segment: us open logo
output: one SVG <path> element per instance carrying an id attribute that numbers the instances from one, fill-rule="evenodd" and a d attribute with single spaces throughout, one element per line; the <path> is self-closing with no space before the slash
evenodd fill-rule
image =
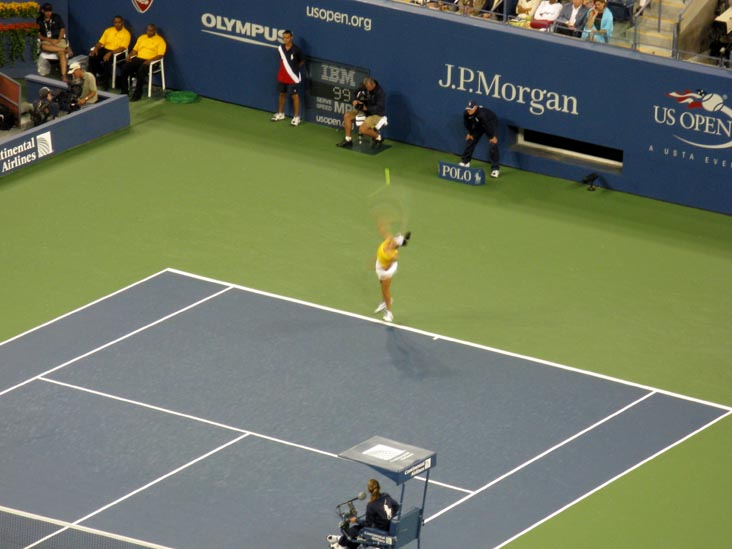
<path id="1" fill-rule="evenodd" d="M 684 143 L 698 148 L 719 150 L 732 148 L 732 109 L 725 104 L 727 97 L 716 93 L 709 93 L 702 90 L 695 92 L 687 90 L 683 92 L 672 92 L 665 94 L 676 102 L 677 108 L 665 106 L 654 105 L 654 120 L 656 124 L 667 126 L 682 134 L 674 134 L 675 138 Z"/>
<path id="2" fill-rule="evenodd" d="M 132 4 L 139 13 L 145 13 L 152 5 L 154 0 L 132 0 Z"/>

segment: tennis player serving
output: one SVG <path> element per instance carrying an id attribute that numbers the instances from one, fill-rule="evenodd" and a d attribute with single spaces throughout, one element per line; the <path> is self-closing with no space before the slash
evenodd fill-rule
<path id="1" fill-rule="evenodd" d="M 390 289 L 392 277 L 396 273 L 398 266 L 398 258 L 399 248 L 407 245 L 411 236 L 411 232 L 407 231 L 404 235 L 400 234 L 392 235 L 387 230 L 383 230 L 382 235 L 384 239 L 377 249 L 376 256 L 375 270 L 381 287 L 382 301 L 374 311 L 376 313 L 384 312 L 383 320 L 387 322 L 393 322 L 391 289 Z"/>

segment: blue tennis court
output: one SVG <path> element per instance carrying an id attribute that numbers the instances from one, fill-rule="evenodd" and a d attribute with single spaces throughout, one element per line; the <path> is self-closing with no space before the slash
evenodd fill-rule
<path id="1" fill-rule="evenodd" d="M 326 547 L 324 536 L 337 530 L 336 504 L 362 491 L 371 471 L 336 455 L 375 434 L 437 451 L 438 465 L 431 474 L 422 547 L 500 547 L 598 489 L 730 414 L 726 407 L 452 339 L 169 269 L 1 344 L 0 349 L 0 548 L 154 547 L 173 548 Z"/>

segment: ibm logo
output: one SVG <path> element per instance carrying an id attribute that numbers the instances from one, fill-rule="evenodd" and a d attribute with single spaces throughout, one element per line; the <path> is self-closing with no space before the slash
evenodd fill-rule
<path id="1" fill-rule="evenodd" d="M 355 80 L 356 71 L 343 68 L 339 66 L 329 65 L 324 63 L 321 67 L 321 77 L 323 81 L 354 87 L 358 85 Z"/>

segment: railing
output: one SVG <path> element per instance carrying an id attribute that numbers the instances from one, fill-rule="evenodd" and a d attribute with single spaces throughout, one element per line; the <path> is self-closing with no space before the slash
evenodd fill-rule
<path id="1" fill-rule="evenodd" d="M 457 4 L 450 0 L 444 0 L 440 2 L 436 0 L 394 0 L 400 2 L 414 5 L 419 8 L 434 9 L 440 5 L 444 6 L 442 10 L 460 16 L 469 16 L 476 21 L 485 20 L 487 24 L 503 23 L 508 24 L 516 19 L 515 14 L 508 12 L 508 3 L 504 0 L 498 10 L 492 11 L 488 9 L 481 10 L 479 15 L 472 15 L 473 8 L 460 10 Z M 682 22 L 693 2 L 687 0 L 684 7 L 677 17 L 673 27 L 672 44 L 672 58 L 678 61 L 696 63 L 728 70 L 732 69 L 732 63 L 726 56 L 714 57 L 702 53 L 679 50 L 679 33 Z M 637 5 L 631 12 L 628 26 L 633 28 L 632 38 L 616 36 L 609 40 L 607 45 L 636 51 L 641 44 L 639 35 L 640 31 L 638 20 L 643 9 L 650 9 L 650 2 L 642 9 Z M 658 10 L 655 27 L 656 32 L 661 32 L 663 16 L 666 11 L 663 0 L 654 0 L 654 4 Z M 578 40 L 578 38 L 558 34 L 554 34 L 560 39 Z M 492 0 L 487 0 L 485 5 L 492 4 Z M 532 28 L 531 32 L 538 32 Z M 730 52 L 725 52 L 727 56 Z"/>

